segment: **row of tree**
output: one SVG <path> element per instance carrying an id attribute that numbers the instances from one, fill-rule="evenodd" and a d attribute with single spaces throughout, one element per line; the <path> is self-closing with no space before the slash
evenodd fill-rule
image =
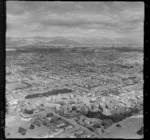
<path id="1" fill-rule="evenodd" d="M 129 111 L 125 112 L 118 113 L 111 115 L 105 115 L 101 113 L 103 112 L 99 111 L 95 112 L 88 110 L 87 114 L 86 115 L 87 117 L 92 118 L 97 118 L 103 120 L 107 120 L 105 119 L 111 120 L 115 123 L 121 121 L 126 118 L 131 116 L 139 112 L 139 109 L 135 107 L 136 108 L 131 108 Z"/>
<path id="2" fill-rule="evenodd" d="M 71 93 L 72 91 L 73 90 L 69 89 L 63 88 L 65 89 L 55 90 L 50 91 L 43 93 L 37 93 L 25 96 L 25 99 L 35 98 L 40 97 L 46 96 L 46 97 L 59 94 Z"/>

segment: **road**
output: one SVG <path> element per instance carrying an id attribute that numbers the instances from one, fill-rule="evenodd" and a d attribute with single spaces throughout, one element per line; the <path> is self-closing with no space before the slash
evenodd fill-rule
<path id="1" fill-rule="evenodd" d="M 105 138 L 103 137 L 102 136 L 97 134 L 94 132 L 93 132 L 86 128 L 76 123 L 71 120 L 64 118 L 66 117 L 60 116 L 60 115 L 55 113 L 54 111 L 50 110 L 50 108 L 43 106 L 45 107 L 39 107 L 43 109 L 44 109 L 48 112 L 50 112 L 54 114 L 55 116 L 59 117 L 68 122 L 74 126 L 83 130 L 86 132 L 88 133 L 86 134 L 90 134 L 93 135 L 97 138 Z"/>
<path id="2" fill-rule="evenodd" d="M 71 133 L 79 129 L 78 127 L 74 127 L 66 131 L 64 131 L 64 132 L 60 134 L 55 136 L 55 138 L 62 138 L 66 137 Z"/>

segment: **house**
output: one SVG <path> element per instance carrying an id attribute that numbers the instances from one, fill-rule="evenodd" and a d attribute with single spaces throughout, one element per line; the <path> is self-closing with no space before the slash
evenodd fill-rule
<path id="1" fill-rule="evenodd" d="M 81 134 L 85 131 L 79 130 L 75 133 L 80 134 Z"/>
<path id="2" fill-rule="evenodd" d="M 73 127 L 74 126 L 70 125 L 66 127 L 66 130 L 73 128 Z"/>
<path id="3" fill-rule="evenodd" d="M 36 120 L 32 123 L 38 126 L 39 128 L 41 126 L 41 122 L 38 120 Z"/>
<path id="4" fill-rule="evenodd" d="M 35 127 L 32 123 L 29 128 L 32 129 L 36 128 Z"/>
<path id="5" fill-rule="evenodd" d="M 59 127 L 65 126 L 65 123 L 61 123 L 56 126 Z"/>
<path id="6" fill-rule="evenodd" d="M 27 130 L 28 129 L 22 128 L 24 127 L 19 127 L 18 132 L 18 133 L 22 133 L 20 134 L 25 135 Z"/>

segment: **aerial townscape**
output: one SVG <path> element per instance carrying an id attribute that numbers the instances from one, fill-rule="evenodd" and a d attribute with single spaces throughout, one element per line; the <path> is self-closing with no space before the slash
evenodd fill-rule
<path id="1" fill-rule="evenodd" d="M 6 70 L 6 98 L 7 104 L 6 113 L 8 120 L 6 123 L 6 132 L 8 137 L 30 137 L 36 135 L 33 137 L 75 137 L 79 138 L 94 137 L 104 137 L 110 133 L 111 138 L 112 128 L 116 131 L 121 130 L 117 126 L 119 125 L 123 130 L 121 131 L 129 131 L 126 125 L 126 121 L 132 116 L 137 114 L 141 117 L 143 109 L 143 79 L 142 75 L 143 71 L 142 62 L 143 55 L 142 51 L 135 50 L 131 51 L 123 50 L 118 50 L 115 48 L 108 49 L 104 48 L 95 48 L 91 49 L 87 48 L 79 48 L 75 51 L 71 48 L 66 48 L 62 49 L 56 48 L 41 49 L 39 48 L 13 51 L 7 51 Z M 135 118 L 137 128 L 140 129 L 142 122 L 142 118 Z M 131 133 L 138 131 L 133 129 L 131 124 Z"/>
<path id="2" fill-rule="evenodd" d="M 99 43 L 82 43 L 69 38 L 62 37 L 48 38 L 38 36 L 34 37 L 26 37 L 22 38 L 18 37 L 7 37 L 6 44 L 6 90 L 5 94 L 6 98 L 6 109 L 5 132 L 5 137 L 8 138 L 128 138 L 139 139 L 143 138 L 144 125 L 143 120 L 143 46 L 134 43 L 114 42 L 107 42 L 107 41 Z"/>

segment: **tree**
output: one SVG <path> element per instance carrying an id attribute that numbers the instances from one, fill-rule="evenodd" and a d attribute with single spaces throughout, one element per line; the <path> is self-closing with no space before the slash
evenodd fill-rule
<path id="1" fill-rule="evenodd" d="M 119 124 L 117 124 L 116 127 L 121 127 L 121 125 Z"/>
<path id="2" fill-rule="evenodd" d="M 131 112 L 132 110 L 132 113 L 138 113 L 139 111 L 139 109 L 135 107 L 136 108 L 132 108 Z"/>
<path id="3" fill-rule="evenodd" d="M 32 124 L 31 124 L 29 129 L 34 129 L 36 127 Z"/>
<path id="4" fill-rule="evenodd" d="M 24 113 L 29 114 L 33 114 L 34 112 L 33 108 L 32 110 L 25 109 L 24 112 Z"/>
<path id="5" fill-rule="evenodd" d="M 7 111 L 9 111 L 9 107 L 7 99 L 6 100 L 6 113 L 10 113 Z"/>
<path id="6" fill-rule="evenodd" d="M 121 120 L 120 115 L 121 114 L 113 114 L 115 115 L 111 116 L 111 118 L 113 121 L 114 122 L 119 122 Z"/>
<path id="7" fill-rule="evenodd" d="M 76 109 L 75 105 L 74 107 L 73 105 L 72 110 L 75 111 Z"/>
<path id="8" fill-rule="evenodd" d="M 113 121 L 110 119 L 106 119 L 104 121 L 103 119 L 102 125 L 105 127 L 103 128 L 107 128 L 113 124 Z"/>
<path id="9" fill-rule="evenodd" d="M 52 117 L 53 115 L 53 113 L 47 113 L 46 117 Z"/>
<path id="10" fill-rule="evenodd" d="M 97 128 L 101 128 L 101 124 L 99 123 L 94 123 L 93 127 Z"/>
<path id="11" fill-rule="evenodd" d="M 98 108 L 103 112 L 103 108 L 100 104 Z"/>
<path id="12" fill-rule="evenodd" d="M 43 102 L 41 105 L 42 106 L 44 106 Z"/>
<path id="13" fill-rule="evenodd" d="M 47 122 L 45 120 L 44 122 L 43 120 L 42 125 L 47 126 Z"/>
<path id="14" fill-rule="evenodd" d="M 86 127 L 93 132 L 94 132 L 94 129 L 91 127 Z"/>
<path id="15" fill-rule="evenodd" d="M 142 135 L 143 135 L 144 131 L 144 127 L 142 126 L 137 132 L 137 134 Z"/>
<path id="16" fill-rule="evenodd" d="M 58 117 L 52 116 L 54 117 L 51 117 L 50 123 L 55 123 L 57 122 L 62 118 Z"/>

